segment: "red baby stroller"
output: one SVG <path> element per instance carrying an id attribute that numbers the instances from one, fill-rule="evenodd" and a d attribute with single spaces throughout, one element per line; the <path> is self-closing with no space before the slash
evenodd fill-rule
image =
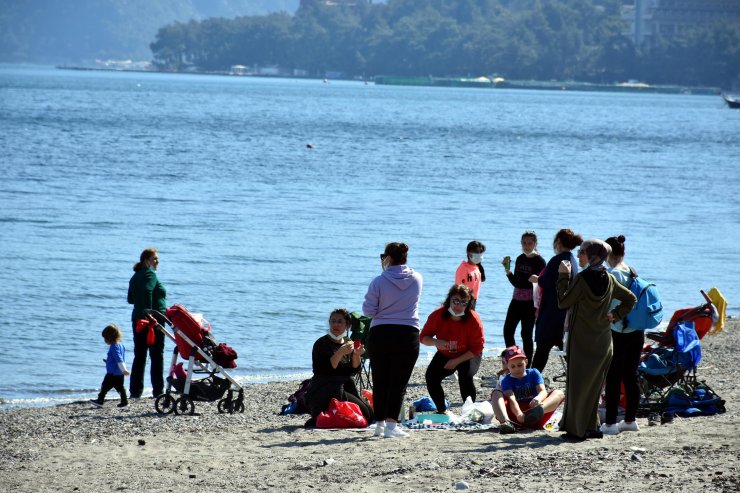
<path id="1" fill-rule="evenodd" d="M 211 335 L 210 325 L 201 316 L 197 317 L 191 314 L 182 305 L 173 305 L 163 314 L 153 310 L 146 311 L 156 325 L 156 329 L 160 330 L 177 345 L 173 353 L 165 392 L 155 399 L 155 409 L 161 414 L 195 414 L 195 401 L 212 402 L 218 400 L 218 412 L 225 413 L 244 412 L 243 389 L 228 373 L 224 368 L 236 368 L 236 353 L 224 344 L 216 344 Z M 178 354 L 187 362 L 187 372 L 183 368 L 183 363 L 177 364 Z M 207 374 L 205 378 L 193 379 L 195 373 Z M 169 325 L 173 330 L 172 334 L 164 326 Z M 174 398 L 173 393 L 181 394 L 179 398 Z"/>

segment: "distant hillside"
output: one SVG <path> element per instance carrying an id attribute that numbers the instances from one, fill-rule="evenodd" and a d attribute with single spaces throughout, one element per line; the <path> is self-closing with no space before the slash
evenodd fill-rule
<path id="1" fill-rule="evenodd" d="M 149 45 L 154 39 L 159 28 L 176 21 L 200 20 L 211 17 L 233 18 L 239 16 L 261 15 L 282 11 L 293 13 L 298 9 L 299 0 L 0 0 L 0 62 L 78 63 L 100 59 L 123 59 L 148 60 L 152 58 Z"/>

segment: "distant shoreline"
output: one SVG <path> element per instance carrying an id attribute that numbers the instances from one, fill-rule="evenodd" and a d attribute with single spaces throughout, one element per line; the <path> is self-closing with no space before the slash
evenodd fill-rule
<path id="1" fill-rule="evenodd" d="M 367 83 L 372 82 L 377 85 L 432 87 L 455 87 L 485 89 L 509 89 L 588 92 L 611 92 L 657 94 L 713 95 L 722 95 L 722 89 L 714 87 L 702 87 L 667 85 L 653 85 L 635 82 L 604 84 L 570 81 L 509 80 L 485 77 L 471 78 L 462 77 L 386 76 L 376 76 L 368 79 L 346 78 L 335 78 L 329 79 Z M 271 74 L 244 74 L 222 71 L 192 71 L 186 72 L 115 68 L 74 66 L 56 65 L 55 69 L 66 70 L 138 73 L 193 75 L 210 75 L 236 77 L 278 78 L 320 80 L 330 80 L 326 78 L 308 76 Z"/>

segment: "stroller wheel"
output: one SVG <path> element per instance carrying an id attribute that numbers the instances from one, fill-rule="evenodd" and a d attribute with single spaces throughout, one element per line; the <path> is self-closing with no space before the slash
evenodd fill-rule
<path id="1" fill-rule="evenodd" d="M 178 415 L 186 414 L 193 415 L 195 412 L 195 408 L 193 400 L 187 396 L 182 396 L 175 401 L 174 411 Z"/>
<path id="2" fill-rule="evenodd" d="M 169 414 L 175 411 L 175 400 L 168 392 L 157 397 L 155 401 L 155 408 L 159 414 Z"/>
<path id="3" fill-rule="evenodd" d="M 243 413 L 244 413 L 245 409 L 244 402 L 239 400 L 234 402 L 234 412 Z"/>
<path id="4" fill-rule="evenodd" d="M 234 403 L 231 399 L 225 398 L 221 399 L 218 403 L 218 412 L 221 413 L 230 413 L 230 414 L 234 412 Z"/>

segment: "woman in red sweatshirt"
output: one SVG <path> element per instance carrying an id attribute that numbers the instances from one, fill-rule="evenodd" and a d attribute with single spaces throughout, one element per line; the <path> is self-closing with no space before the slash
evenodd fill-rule
<path id="1" fill-rule="evenodd" d="M 457 284 L 452 286 L 442 306 L 431 313 L 420 335 L 420 342 L 425 345 L 437 347 L 437 351 L 427 369 L 425 375 L 428 391 L 437 408 L 438 413 L 446 413 L 445 395 L 440 382 L 457 371 L 459 380 L 460 391 L 463 402 L 469 395 L 475 402 L 477 393 L 473 379 L 479 368 L 484 344 L 483 326 L 479 317 L 471 307 L 472 293 L 466 285 Z"/>

